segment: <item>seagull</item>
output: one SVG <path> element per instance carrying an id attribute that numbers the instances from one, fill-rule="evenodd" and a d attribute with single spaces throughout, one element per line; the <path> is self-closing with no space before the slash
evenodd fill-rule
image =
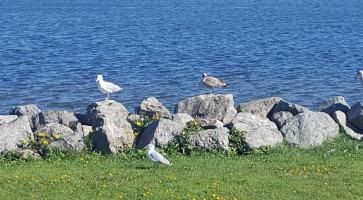
<path id="1" fill-rule="evenodd" d="M 204 73 L 203 72 L 202 77 L 201 83 L 206 87 L 211 89 L 210 92 L 210 94 L 213 94 L 213 90 L 214 88 L 223 87 L 227 87 L 228 85 L 228 84 L 216 78 L 211 76 L 207 76 L 207 75 L 208 74 Z"/>
<path id="2" fill-rule="evenodd" d="M 357 78 L 358 76 L 361 80 L 362 86 L 363 84 L 363 70 L 359 70 L 358 69 L 357 74 L 355 78 L 356 80 Z"/>
<path id="3" fill-rule="evenodd" d="M 117 85 L 113 84 L 114 83 L 104 81 L 102 75 L 98 75 L 96 81 L 98 84 L 98 88 L 102 93 L 107 94 L 105 100 L 109 100 L 109 94 L 115 92 L 123 90 L 123 88 L 121 88 Z"/>
<path id="4" fill-rule="evenodd" d="M 148 159 L 156 165 L 161 164 L 173 165 L 163 156 L 163 155 L 158 152 L 155 151 L 155 148 L 153 144 L 149 144 L 146 146 L 147 150 L 147 155 Z"/>

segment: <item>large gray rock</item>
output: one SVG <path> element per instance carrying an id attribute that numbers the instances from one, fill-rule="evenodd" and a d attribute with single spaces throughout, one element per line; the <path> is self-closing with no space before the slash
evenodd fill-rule
<path id="1" fill-rule="evenodd" d="M 127 109 L 120 103 L 117 102 L 113 100 L 104 100 L 106 101 L 95 102 L 88 105 L 87 109 L 87 113 L 85 117 L 84 124 L 85 125 L 92 125 L 92 121 L 99 116 L 103 115 L 106 116 L 114 116 L 123 117 L 126 119 L 129 113 Z"/>
<path id="2" fill-rule="evenodd" d="M 193 148 L 202 149 L 209 149 L 207 150 L 219 149 L 228 150 L 229 148 L 229 141 L 228 137 L 229 129 L 224 127 L 222 127 L 223 128 L 210 129 L 198 132 L 192 135 L 190 135 L 189 140 Z"/>
<path id="3" fill-rule="evenodd" d="M 345 99 L 341 96 L 338 96 L 331 98 L 327 100 L 320 105 L 318 111 L 320 112 L 324 112 L 330 115 L 332 115 L 334 112 L 339 110 L 344 112 L 345 113 L 350 109 L 349 105 L 346 103 Z"/>
<path id="4" fill-rule="evenodd" d="M 250 148 L 257 149 L 262 146 L 274 146 L 283 142 L 283 136 L 277 128 L 276 124 L 270 121 L 267 117 L 263 117 L 255 115 L 249 113 L 239 112 L 236 116 L 231 122 L 231 126 L 234 127 L 240 131 L 245 131 L 246 143 Z"/>
<path id="5" fill-rule="evenodd" d="M 14 115 L 0 115 L 0 125 L 2 124 L 11 122 L 19 118 L 18 116 Z"/>
<path id="6" fill-rule="evenodd" d="M 36 128 L 36 122 L 40 121 L 36 119 L 38 115 L 41 111 L 35 104 L 28 104 L 30 105 L 18 106 L 10 109 L 9 114 L 12 115 L 16 115 L 20 117 L 21 116 L 27 116 L 28 119 L 31 126 L 32 130 L 35 130 Z"/>
<path id="7" fill-rule="evenodd" d="M 7 149 L 8 150 L 16 149 L 22 142 L 24 139 L 29 140 L 29 139 L 33 139 L 33 132 L 32 132 L 30 124 L 27 117 L 23 116 L 15 119 L 11 121 L 7 121 L 1 124 L 0 125 L 0 152 L 1 152 Z"/>
<path id="8" fill-rule="evenodd" d="M 92 122 L 92 126 L 93 132 L 89 134 L 89 138 L 92 139 L 94 148 L 101 151 L 103 153 L 111 153 L 116 154 L 122 152 L 126 147 L 131 147 L 134 140 L 133 131 L 131 124 L 127 120 L 128 112 L 123 105 L 119 103 L 112 100 L 107 101 L 92 103 L 88 108 L 88 115 Z"/>
<path id="9" fill-rule="evenodd" d="M 214 119 L 203 119 L 197 118 L 195 121 L 202 127 L 206 129 L 212 129 L 219 128 L 223 127 L 223 123 L 221 121 Z"/>
<path id="10" fill-rule="evenodd" d="M 160 120 L 157 120 L 147 126 L 141 135 L 141 137 L 136 147 L 139 148 L 143 148 L 147 145 L 151 143 L 158 147 L 161 147 L 165 145 L 172 139 L 176 136 L 180 134 L 180 133 L 184 127 L 183 125 L 172 121 L 168 119 L 161 118 Z"/>
<path id="11" fill-rule="evenodd" d="M 361 102 L 354 105 L 353 105 L 347 113 L 348 118 L 350 122 L 358 128 L 362 130 L 363 130 L 363 102 Z"/>
<path id="12" fill-rule="evenodd" d="M 194 120 L 189 114 L 185 113 L 176 113 L 178 114 L 174 114 L 172 118 L 172 122 L 173 121 L 184 126 L 186 126 L 187 123 L 191 121 L 195 121 Z"/>
<path id="13" fill-rule="evenodd" d="M 164 118 L 171 119 L 171 115 L 168 109 L 161 104 L 155 97 L 151 97 L 142 101 L 140 106 L 135 109 L 135 113 L 139 115 L 142 115 L 147 116 L 151 118 L 157 115 L 159 115 L 160 118 Z"/>
<path id="14" fill-rule="evenodd" d="M 334 122 L 334 121 L 327 113 L 319 112 L 305 112 L 296 115 L 288 119 L 280 130 L 283 134 L 286 141 L 291 144 L 303 148 L 309 148 L 314 146 L 321 145 L 326 139 L 333 138 L 337 136 L 339 132 L 339 128 L 338 124 Z"/>
<path id="15" fill-rule="evenodd" d="M 42 110 L 38 115 L 39 120 L 39 124 L 35 124 L 35 126 L 37 129 L 41 128 L 41 127 L 51 123 L 57 123 L 66 126 L 70 128 L 75 128 L 75 127 L 78 122 L 78 120 L 75 112 L 66 111 L 50 110 Z"/>
<path id="16" fill-rule="evenodd" d="M 277 125 L 278 129 L 281 129 L 282 125 L 283 126 L 287 119 L 290 119 L 288 118 L 293 117 L 292 113 L 285 111 L 279 111 L 281 112 L 274 113 L 271 118 L 271 122 L 272 121 Z"/>
<path id="17" fill-rule="evenodd" d="M 204 119 L 216 119 L 222 121 L 224 125 L 229 124 L 234 117 L 238 111 L 234 107 L 233 94 L 208 94 L 206 95 L 201 95 L 184 100 L 176 104 L 174 113 L 187 113 L 193 117 L 196 117 Z"/>
<path id="18" fill-rule="evenodd" d="M 275 113 L 283 111 L 286 111 L 292 113 L 294 115 L 296 115 L 300 113 L 307 112 L 311 112 L 310 110 L 305 107 L 304 107 L 300 105 L 288 102 L 284 100 L 280 100 L 273 108 L 271 114 L 271 116 Z"/>
<path id="19" fill-rule="evenodd" d="M 332 115 L 332 117 L 336 123 L 340 124 L 345 130 L 347 134 L 351 136 L 351 137 L 359 140 L 363 140 L 363 131 L 360 130 L 350 123 L 349 122 L 346 115 L 343 111 L 337 110 L 339 111 L 335 111 Z"/>
<path id="20" fill-rule="evenodd" d="M 237 108 L 237 111 L 240 112 L 246 112 L 263 117 L 267 117 L 270 118 L 272 114 L 272 110 L 275 105 L 282 100 L 284 100 L 278 97 L 271 97 L 267 98 L 258 100 L 251 101 L 244 103 L 239 104 Z"/>

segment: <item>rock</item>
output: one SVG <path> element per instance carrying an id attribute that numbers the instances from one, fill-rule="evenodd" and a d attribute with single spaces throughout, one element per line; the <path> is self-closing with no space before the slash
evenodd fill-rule
<path id="1" fill-rule="evenodd" d="M 282 135 L 277 128 L 276 124 L 272 122 L 266 117 L 257 116 L 250 113 L 244 112 L 239 112 L 236 116 L 231 122 L 231 126 L 234 127 L 240 131 L 246 131 L 245 135 L 247 144 L 250 148 L 257 149 L 262 146 L 274 146 L 278 144 L 282 143 L 283 139 Z"/>
<path id="2" fill-rule="evenodd" d="M 176 113 L 178 114 L 174 114 L 172 118 L 172 122 L 173 121 L 179 124 L 183 125 L 184 128 L 186 126 L 188 122 L 193 121 L 195 120 L 188 114 L 186 113 Z"/>
<path id="3" fill-rule="evenodd" d="M 68 111 L 48 110 L 43 110 L 38 114 L 39 118 L 39 125 L 37 124 L 34 126 L 38 129 L 41 127 L 51 123 L 57 123 L 66 126 L 70 128 L 75 128 L 75 127 L 78 122 L 78 118 L 76 117 L 76 113 Z"/>
<path id="4" fill-rule="evenodd" d="M 348 122 L 346 114 L 342 111 L 338 110 L 332 114 L 332 117 L 336 123 L 340 124 L 345 130 L 347 134 L 351 136 L 351 137 L 356 139 L 361 140 L 363 141 L 363 131 L 360 130 L 354 126 L 350 123 Z"/>
<path id="5" fill-rule="evenodd" d="M 64 135 L 69 135 L 74 133 L 73 130 L 66 126 L 61 124 L 55 123 L 49 123 L 47 124 L 33 133 L 36 135 L 40 134 L 38 133 L 42 133 L 48 138 L 52 138 L 50 137 L 56 138 L 56 135 L 58 135 L 61 137 L 66 136 Z"/>
<path id="6" fill-rule="evenodd" d="M 19 118 L 18 116 L 14 115 L 0 115 L 0 125 L 2 124 L 9 123 L 13 121 L 14 121 Z"/>
<path id="7" fill-rule="evenodd" d="M 234 107 L 233 94 L 208 94 L 206 95 L 201 95 L 184 100 L 176 104 L 174 113 L 188 113 L 190 116 L 205 119 L 213 119 L 220 120 L 225 125 L 229 124 L 234 117 L 238 111 Z"/>
<path id="8" fill-rule="evenodd" d="M 136 147 L 139 148 L 143 148 L 147 145 L 151 143 L 158 147 L 161 147 L 167 144 L 171 139 L 180 134 L 180 133 L 184 127 L 183 125 L 179 124 L 168 119 L 161 118 L 160 120 L 157 120 L 147 126 L 141 135 L 140 139 Z"/>
<path id="9" fill-rule="evenodd" d="M 202 149 L 209 149 L 207 150 L 219 149 L 228 150 L 229 148 L 229 141 L 228 137 L 229 129 L 225 127 L 220 127 L 222 128 L 210 129 L 198 132 L 192 135 L 190 135 L 189 140 L 193 147 L 193 148 Z"/>
<path id="10" fill-rule="evenodd" d="M 363 130 L 363 101 L 352 106 L 348 112 L 347 113 L 348 118 L 350 122 L 351 123 L 358 128 L 362 130 Z"/>
<path id="11" fill-rule="evenodd" d="M 157 115 L 159 115 L 160 118 L 164 118 L 171 119 L 171 116 L 169 110 L 162 105 L 155 97 L 151 97 L 142 101 L 140 107 L 136 108 L 135 111 L 136 114 L 141 115 L 147 116 L 151 118 Z"/>
<path id="12" fill-rule="evenodd" d="M 2 152 L 7 149 L 8 150 L 16 149 L 22 142 L 25 138 L 26 140 L 30 139 L 33 139 L 33 134 L 28 118 L 25 116 L 17 118 L 15 120 L 11 121 L 7 121 L 1 124 L 0 125 L 0 152 Z"/>
<path id="13" fill-rule="evenodd" d="M 324 112 L 330 115 L 332 115 L 334 112 L 339 110 L 344 112 L 345 113 L 350 109 L 349 105 L 346 103 L 345 99 L 341 96 L 338 96 L 331 98 L 327 100 L 320 105 L 318 111 L 320 112 Z"/>
<path id="14" fill-rule="evenodd" d="M 35 131 L 36 127 L 36 122 L 39 122 L 36 118 L 41 111 L 35 104 L 28 104 L 30 105 L 18 106 L 10 109 L 9 114 L 12 115 L 16 115 L 20 117 L 21 116 L 27 116 L 28 119 L 30 124 L 33 131 Z"/>
<path id="15" fill-rule="evenodd" d="M 293 116 L 290 112 L 284 111 L 279 111 L 281 112 L 274 113 L 271 118 L 271 122 L 272 121 L 277 125 L 278 129 L 282 129 L 281 128 L 284 124 L 288 118 L 293 117 Z"/>
<path id="16" fill-rule="evenodd" d="M 135 137 L 132 136 L 133 130 L 131 124 L 127 120 L 128 112 L 125 107 L 121 104 L 112 100 L 97 102 L 89 105 L 87 110 L 87 114 L 88 118 L 92 123 L 92 127 L 93 133 L 89 133 L 89 137 L 93 142 L 93 146 L 96 150 L 100 150 L 103 154 L 109 153 L 118 154 L 126 148 L 131 147 Z"/>
<path id="17" fill-rule="evenodd" d="M 22 158 L 27 159 L 28 157 L 35 158 L 40 158 L 41 156 L 37 153 L 32 150 L 28 149 L 24 149 L 19 151 L 21 153 L 22 157 Z"/>
<path id="18" fill-rule="evenodd" d="M 142 118 L 140 115 L 134 114 L 130 114 L 132 115 L 128 115 L 126 119 L 127 119 L 127 121 L 133 126 L 131 127 L 135 127 L 138 125 L 135 123 L 138 123 L 136 122 Z"/>
<path id="19" fill-rule="evenodd" d="M 81 134 L 75 133 L 73 134 L 71 134 L 62 136 L 57 140 L 51 143 L 50 146 L 57 148 L 61 150 L 67 150 L 72 149 L 80 152 L 81 151 L 84 149 L 85 145 L 83 141 L 83 137 Z"/>
<path id="20" fill-rule="evenodd" d="M 333 138 L 337 136 L 339 132 L 339 127 L 329 115 L 325 113 L 321 112 L 303 112 L 292 117 L 288 119 L 280 130 L 283 134 L 286 141 L 290 144 L 303 148 L 309 148 L 314 146 L 321 145 L 326 139 Z"/>
<path id="21" fill-rule="evenodd" d="M 270 97 L 268 98 L 257 100 L 251 101 L 244 103 L 239 104 L 237 108 L 237 111 L 240 112 L 246 112 L 263 117 L 267 117 L 270 118 L 272 114 L 271 113 L 272 110 L 275 105 L 279 102 L 284 100 L 278 97 Z"/>
<path id="22" fill-rule="evenodd" d="M 120 103 L 117 102 L 113 100 L 107 100 L 105 101 L 95 102 L 88 105 L 87 109 L 87 113 L 85 117 L 84 124 L 85 125 L 92 125 L 92 121 L 97 117 L 101 115 L 124 117 L 126 119 L 129 113 L 125 107 Z"/>
<path id="23" fill-rule="evenodd" d="M 300 113 L 307 112 L 311 112 L 310 110 L 305 107 L 301 106 L 297 104 L 292 103 L 282 100 L 276 104 L 273 108 L 272 111 L 271 116 L 275 113 L 283 111 L 286 111 L 292 113 L 294 115 L 296 115 Z"/>
<path id="24" fill-rule="evenodd" d="M 77 127 L 76 130 L 73 131 L 76 133 L 78 133 L 83 136 L 88 136 L 90 133 L 92 129 L 93 132 L 92 127 L 93 126 L 83 125 L 81 123 L 77 123 Z"/>
<path id="25" fill-rule="evenodd" d="M 202 127 L 208 129 L 212 129 L 219 128 L 223 127 L 223 123 L 221 121 L 214 119 L 201 119 L 197 118 L 195 121 Z"/>

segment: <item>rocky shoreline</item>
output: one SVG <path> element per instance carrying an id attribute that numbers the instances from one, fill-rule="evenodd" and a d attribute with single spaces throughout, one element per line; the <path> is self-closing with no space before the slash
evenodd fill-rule
<path id="1" fill-rule="evenodd" d="M 28 141 L 34 140 L 36 136 L 40 135 L 53 140 L 49 145 L 63 150 L 68 149 L 82 150 L 85 146 L 83 136 L 91 139 L 94 149 L 107 153 L 117 154 L 122 152 L 125 148 L 130 147 L 137 141 L 136 148 L 142 148 L 151 142 L 158 147 L 166 145 L 169 141 L 179 135 L 189 121 L 194 121 L 206 129 L 191 135 L 189 139 L 194 148 L 215 149 L 228 149 L 228 133 L 233 128 L 245 132 L 246 143 L 250 148 L 257 149 L 262 146 L 275 146 L 285 141 L 290 144 L 302 148 L 310 148 L 322 144 L 325 140 L 336 137 L 339 132 L 339 124 L 353 138 L 363 141 L 363 101 L 350 107 L 346 102 L 343 97 L 339 96 L 326 100 L 316 112 L 299 105 L 286 101 L 278 97 L 273 97 L 242 103 L 235 108 L 233 94 L 208 94 L 188 98 L 176 104 L 173 116 L 156 98 L 151 97 L 141 102 L 140 106 L 136 108 L 134 113 L 130 114 L 122 104 L 113 100 L 102 101 L 89 104 L 87 108 L 87 113 L 83 114 L 68 111 L 50 110 L 40 110 L 35 104 L 19 106 L 10 109 L 9 115 L 0 115 L 0 152 L 17 149 Z M 157 120 L 148 125 L 140 135 L 134 135 L 134 128 L 139 125 L 136 123 L 142 116 L 157 117 Z"/>

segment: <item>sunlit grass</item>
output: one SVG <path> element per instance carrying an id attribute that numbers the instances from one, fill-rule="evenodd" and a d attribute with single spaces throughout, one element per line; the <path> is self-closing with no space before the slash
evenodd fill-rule
<path id="1" fill-rule="evenodd" d="M 322 146 L 307 150 L 295 148 L 284 145 L 265 151 L 258 151 L 246 156 L 238 156 L 228 157 L 221 154 L 194 153 L 190 156 L 166 155 L 173 165 L 156 167 L 144 157 L 120 156 L 102 156 L 95 154 L 79 153 L 70 153 L 61 158 L 33 161 L 14 161 L 0 160 L 0 199 L 231 199 L 360 199 L 363 195 L 363 180 L 361 176 L 363 172 L 363 146 L 362 142 L 350 139 L 345 136 L 341 136 L 333 141 L 329 141 Z"/>

